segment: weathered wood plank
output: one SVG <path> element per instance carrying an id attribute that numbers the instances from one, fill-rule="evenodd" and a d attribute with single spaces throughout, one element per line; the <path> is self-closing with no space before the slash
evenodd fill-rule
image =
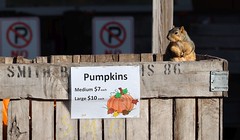
<path id="1" fill-rule="evenodd" d="M 73 59 L 71 55 L 52 55 L 51 57 L 51 61 L 50 59 L 51 63 L 57 64 L 58 63 L 64 64 L 62 63 L 72 63 L 72 59 Z"/>
<path id="2" fill-rule="evenodd" d="M 173 24 L 173 0 L 153 0 L 153 5 L 152 12 L 153 18 L 152 37 L 152 53 L 156 53 L 165 54 L 166 46 L 167 48 L 168 41 L 166 37 L 168 33 L 168 31 L 172 28 Z"/>
<path id="3" fill-rule="evenodd" d="M 148 108 L 149 104 L 148 105 L 148 100 L 141 100 L 140 103 L 140 118 L 134 118 L 136 119 L 130 118 L 126 119 L 126 126 L 127 124 L 126 134 L 127 138 L 126 139 L 132 140 L 136 139 L 141 139 L 145 140 L 149 139 L 149 112 Z"/>
<path id="4" fill-rule="evenodd" d="M 5 62 L 3 63 L 8 64 L 12 64 L 13 62 L 13 57 L 5 57 L 5 61 L 4 59 Z"/>
<path id="5" fill-rule="evenodd" d="M 90 120 L 86 119 L 86 120 L 81 119 L 80 122 L 80 139 L 83 140 L 102 140 L 102 120 L 100 119 L 96 119 Z"/>
<path id="6" fill-rule="evenodd" d="M 16 66 L 16 64 L 10 66 L 11 71 L 7 70 L 9 68 L 8 66 L 4 67 L 0 66 L 7 71 L 4 76 L 3 73 L 0 74 L 3 78 L 0 79 L 1 82 L 5 82 L 0 84 L 0 86 L 2 90 L 0 92 L 1 98 L 17 98 L 21 97 L 21 95 L 22 94 L 26 94 L 22 96 L 23 98 L 29 97 L 34 97 L 39 98 L 37 97 L 49 98 L 48 96 L 52 97 L 53 98 L 56 96 L 60 96 L 64 95 L 66 98 L 68 94 L 66 88 L 66 83 L 60 79 L 61 76 L 65 76 L 67 81 L 67 76 L 65 72 L 61 72 L 61 70 L 65 68 L 55 67 L 55 68 L 50 66 L 50 65 L 42 67 L 39 65 L 48 65 L 46 64 L 34 64 L 28 65 L 18 64 L 23 66 Z M 16 95 L 15 97 L 11 97 L 11 93 Z M 50 77 L 50 73 L 55 76 Z M 35 67 L 31 65 L 35 65 L 37 67 Z M 5 94 L 6 92 L 10 94 Z"/>
<path id="7" fill-rule="evenodd" d="M 157 61 L 163 61 L 163 55 L 161 54 L 155 54 L 156 60 Z"/>
<path id="8" fill-rule="evenodd" d="M 51 101 L 32 101 L 32 139 L 50 140 L 53 140 L 54 138 L 54 103 Z"/>
<path id="9" fill-rule="evenodd" d="M 2 123 L 0 126 L 0 139 L 7 139 L 7 126 Z M 11 64 L 13 63 L 13 58 L 11 57 L 0 57 L 0 63 Z M 0 104 L 0 112 L 1 110 L 0 115 L 0 119 L 3 123 L 4 116 L 3 115 L 3 103 L 1 99 Z"/>
<path id="10" fill-rule="evenodd" d="M 8 114 L 7 139 L 15 140 L 19 139 L 26 140 L 24 139 L 29 139 L 29 101 L 25 100 L 12 100 L 9 102 L 8 109 Z M 16 63 L 23 64 L 27 64 L 32 63 L 32 61 L 21 56 L 18 56 L 16 59 Z M 10 57 L 6 58 L 5 59 L 5 64 L 12 64 L 14 60 Z"/>
<path id="11" fill-rule="evenodd" d="M 142 53 L 141 56 L 141 62 L 146 62 L 159 61 L 163 61 L 163 55 L 159 54 L 152 54 L 146 53 Z"/>
<path id="12" fill-rule="evenodd" d="M 72 58 L 73 63 L 79 63 L 81 59 L 80 55 L 73 55 Z"/>
<path id="13" fill-rule="evenodd" d="M 72 120 L 71 117 L 70 113 L 71 107 L 70 109 L 71 104 L 70 100 L 66 101 L 56 101 L 56 139 L 65 139 L 78 140 L 78 120 Z M 63 57 L 65 56 L 52 56 L 51 59 L 51 63 L 72 63 L 73 58 L 69 56 Z M 63 88 L 68 89 L 68 79 L 64 78 L 63 79 L 61 75 L 60 81 L 64 83 L 65 87 Z M 71 93 L 69 92 L 68 93 L 69 99 Z M 61 72 L 64 71 L 67 69 L 62 69 Z M 67 77 L 69 76 L 65 76 L 63 77 Z M 66 75 L 68 75 L 67 73 Z"/>
<path id="14" fill-rule="evenodd" d="M 103 136 L 102 127 L 102 119 L 83 119 L 79 121 L 81 123 L 79 124 L 80 128 L 79 130 L 80 138 L 82 140 L 90 140 L 88 139 L 97 140 L 102 140 Z M 90 55 L 81 55 L 79 59 L 76 59 L 75 63 L 88 62 L 95 62 L 96 60 L 96 58 L 94 56 Z"/>
<path id="15" fill-rule="evenodd" d="M 125 140 L 125 119 L 104 119 L 104 139 L 108 139 L 121 140 Z"/>
<path id="16" fill-rule="evenodd" d="M 223 120 L 224 122 L 223 117 L 224 112 L 223 109 L 223 98 L 219 98 L 219 103 L 220 101 L 219 107 L 220 111 L 219 109 L 220 113 L 219 111 L 219 118 L 220 116 L 219 121 L 220 123 L 219 126 L 220 124 L 219 129 L 220 133 L 219 131 L 220 135 L 219 133 L 220 137 L 219 140 L 223 140 Z"/>
<path id="17" fill-rule="evenodd" d="M 48 63 L 48 57 L 37 57 L 32 61 L 35 63 Z"/>
<path id="18" fill-rule="evenodd" d="M 140 60 L 140 55 L 138 54 L 119 54 L 119 62 L 139 62 Z"/>
<path id="19" fill-rule="evenodd" d="M 141 55 L 140 59 L 141 57 L 141 62 L 152 62 L 153 60 L 153 54 L 145 53 L 141 54 Z"/>
<path id="20" fill-rule="evenodd" d="M 34 62 L 32 60 L 24 58 L 23 56 L 17 56 L 16 61 L 16 63 L 26 64 Z"/>
<path id="21" fill-rule="evenodd" d="M 118 55 L 117 54 L 115 55 L 111 54 L 107 54 L 105 55 L 95 55 L 95 62 L 117 62 L 118 60 Z"/>
<path id="22" fill-rule="evenodd" d="M 11 140 L 25 140 L 29 139 L 29 101 L 27 100 L 13 100 L 11 101 L 10 101 L 8 109 L 8 139 Z"/>
<path id="23" fill-rule="evenodd" d="M 60 72 L 57 74 L 59 74 L 58 77 L 59 75 L 58 79 L 61 83 L 63 87 L 66 90 L 67 94 L 69 90 L 70 91 L 68 87 L 69 86 L 68 82 L 69 78 L 68 78 L 70 74 L 69 69 L 70 68 L 66 66 L 63 64 L 69 63 L 67 64 L 72 63 L 72 58 L 73 60 L 72 56 L 66 55 L 68 56 L 60 55 L 54 55 L 56 56 L 51 56 L 51 63 L 56 64 L 61 63 L 62 67 L 61 65 Z"/>
<path id="24" fill-rule="evenodd" d="M 207 96 L 211 95 L 212 96 L 217 96 L 223 94 L 220 92 L 209 92 L 209 72 L 216 70 L 222 71 L 222 62 L 220 65 L 211 60 L 212 64 L 208 63 L 208 64 L 202 62 L 200 63 L 179 63 L 163 62 L 158 65 L 151 64 L 143 65 L 145 69 L 143 69 L 144 73 L 142 73 L 142 80 L 141 90 L 143 94 L 141 96 L 142 98 L 147 96 L 150 97 L 188 97 Z M 171 88 L 168 87 L 171 85 Z"/>
<path id="25" fill-rule="evenodd" d="M 180 63 L 172 62 L 136 62 L 135 58 L 140 58 L 134 55 L 127 59 L 128 57 L 120 55 L 118 60 L 129 61 L 134 61 L 132 62 L 112 62 L 98 63 L 94 62 L 94 66 L 123 65 L 141 65 L 141 89 L 142 91 L 141 98 L 158 97 L 216 97 L 223 96 L 222 92 L 209 92 L 210 80 L 210 71 L 223 71 L 223 61 L 218 60 L 204 61 Z M 34 98 L 57 99 L 68 99 L 68 84 L 69 70 L 71 66 L 88 66 L 93 64 L 91 63 L 82 63 L 78 64 L 74 63 L 74 64 L 10 64 L 0 64 L 0 76 L 2 77 L 0 80 L 0 98 L 23 98 L 30 97 Z M 7 92 L 10 94 L 5 94 Z M 168 86 L 171 85 L 171 88 Z"/>
<path id="26" fill-rule="evenodd" d="M 74 140 L 78 140 L 78 120 L 74 119 L 76 120 L 71 119 L 70 110 L 70 101 L 57 101 L 56 104 L 56 138 L 58 140 L 64 140 L 69 139 Z"/>
<path id="27" fill-rule="evenodd" d="M 199 125 L 198 136 L 198 140 L 219 140 L 221 132 L 219 132 L 220 130 L 220 114 L 219 99 L 217 98 L 212 98 L 210 99 L 198 99 L 198 121 Z"/>
<path id="28" fill-rule="evenodd" d="M 181 140 L 192 140 L 196 138 L 196 106 L 195 99 L 176 99 L 175 101 L 175 105 L 174 122 L 174 139 Z"/>
<path id="29" fill-rule="evenodd" d="M 0 120 L 2 121 L 3 120 L 2 115 L 3 107 L 3 103 L 1 99 L 0 101 Z M 2 140 L 3 138 L 2 133 L 3 135 L 3 126 L 1 122 L 0 129 L 0 139 Z"/>
<path id="30" fill-rule="evenodd" d="M 173 99 L 151 99 L 151 107 L 150 111 L 151 119 L 150 126 L 151 124 L 150 132 L 151 136 L 151 140 L 172 140 L 173 138 Z"/>
<path id="31" fill-rule="evenodd" d="M 92 55 L 80 55 L 80 62 L 94 62 L 95 61 L 95 57 Z"/>
<path id="32" fill-rule="evenodd" d="M 104 126 L 104 139 L 109 139 L 124 140 L 125 138 L 125 119 L 105 119 L 103 120 Z M 118 55 L 115 55 L 110 54 L 106 55 L 96 55 L 95 61 L 98 62 L 114 62 L 118 61 Z"/>

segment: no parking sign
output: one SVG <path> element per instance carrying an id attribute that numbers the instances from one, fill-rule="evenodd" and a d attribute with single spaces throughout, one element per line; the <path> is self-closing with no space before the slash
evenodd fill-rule
<path id="1" fill-rule="evenodd" d="M 97 17 L 93 19 L 92 27 L 93 25 L 93 54 L 110 54 L 129 53 L 133 53 L 134 40 L 133 19 L 132 17 Z"/>
<path id="2" fill-rule="evenodd" d="M 34 17 L 23 17 L 19 18 L 0 18 L 0 22 L 1 28 L 0 26 L 1 32 L 1 45 L 0 43 L 1 50 L 0 52 L 2 56 L 8 56 L 12 57 L 19 56 L 23 56 L 26 58 L 35 58 L 35 57 L 40 55 L 39 51 L 40 49 L 39 23 L 39 19 Z"/>

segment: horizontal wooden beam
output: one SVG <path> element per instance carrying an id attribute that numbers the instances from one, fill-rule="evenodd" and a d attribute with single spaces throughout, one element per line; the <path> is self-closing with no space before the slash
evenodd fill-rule
<path id="1" fill-rule="evenodd" d="M 213 59 L 213 60 L 189 62 L 179 62 L 181 63 L 167 61 L 149 62 L 104 62 L 106 63 L 98 62 L 62 63 L 52 64 L 46 63 L 38 64 L 34 63 L 28 64 L 0 64 L 0 99 L 9 98 L 13 99 L 26 98 L 50 99 L 69 100 L 71 93 L 69 78 L 70 76 L 70 67 L 99 66 L 108 66 L 131 65 L 139 65 L 141 68 L 141 98 L 160 98 L 183 97 L 223 97 L 223 92 L 210 92 L 210 71 L 223 71 L 223 65 L 224 61 L 220 59 Z"/>

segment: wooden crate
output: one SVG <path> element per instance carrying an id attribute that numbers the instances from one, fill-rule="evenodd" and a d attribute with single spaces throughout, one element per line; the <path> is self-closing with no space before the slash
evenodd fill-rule
<path id="1" fill-rule="evenodd" d="M 222 139 L 223 127 L 223 97 L 228 95 L 226 92 L 210 92 L 210 71 L 227 71 L 227 62 L 223 59 L 206 56 L 198 56 L 199 61 L 193 62 L 176 62 L 162 61 L 162 56 L 150 54 L 122 54 L 118 55 L 84 55 L 40 57 L 33 60 L 28 60 L 21 57 L 15 58 L 2 57 L 0 67 L 0 99 L 11 98 L 8 110 L 8 125 L 6 133 L 8 139 L 12 139 L 25 140 L 29 139 L 38 140 L 63 140 L 67 139 L 76 140 L 80 139 L 107 140 L 111 139 L 122 140 L 126 139 L 131 140 L 135 139 L 148 140 L 174 140 L 172 139 L 187 140 L 199 139 L 206 140 L 217 140 Z M 140 118 L 116 119 L 90 119 L 74 120 L 70 119 L 70 108 L 69 69 L 72 66 L 103 66 L 106 65 L 140 65 L 141 69 L 141 93 Z M 2 139 L 2 132 L 0 132 L 0 139 Z M 0 119 L 3 117 L 1 113 Z"/>

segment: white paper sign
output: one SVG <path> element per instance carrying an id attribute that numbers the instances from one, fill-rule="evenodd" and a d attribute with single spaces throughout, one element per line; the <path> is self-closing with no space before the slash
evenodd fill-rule
<path id="1" fill-rule="evenodd" d="M 122 118 L 139 117 L 140 111 L 140 70 L 139 66 L 100 66 L 96 67 L 71 67 L 71 119 L 84 118 Z"/>

